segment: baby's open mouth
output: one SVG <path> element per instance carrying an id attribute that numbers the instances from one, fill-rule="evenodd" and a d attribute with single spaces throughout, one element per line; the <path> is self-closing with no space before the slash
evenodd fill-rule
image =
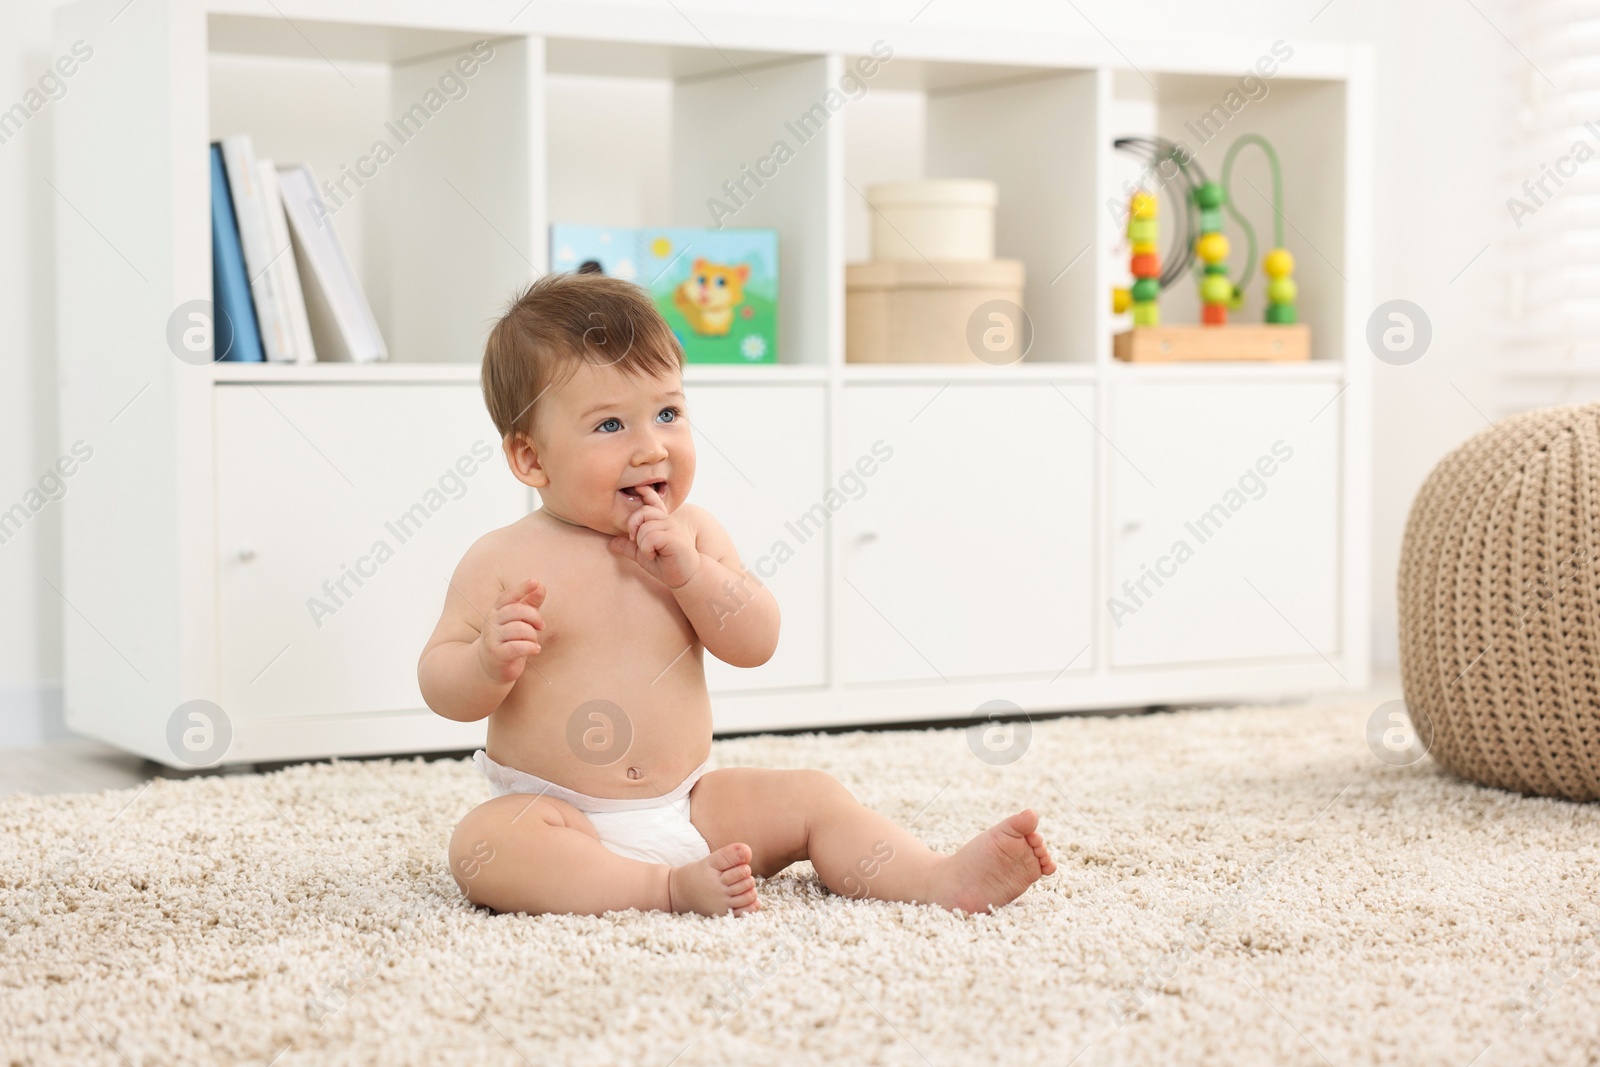
<path id="1" fill-rule="evenodd" d="M 638 486 L 630 486 L 619 490 L 622 494 L 630 499 L 644 502 L 644 498 L 640 492 Z M 668 485 L 665 481 L 639 483 L 643 485 L 648 485 L 653 488 L 658 495 L 664 496 Z"/>

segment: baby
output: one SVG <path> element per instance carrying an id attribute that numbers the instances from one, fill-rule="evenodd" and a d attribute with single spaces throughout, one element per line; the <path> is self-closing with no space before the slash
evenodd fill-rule
<path id="1" fill-rule="evenodd" d="M 419 685 L 430 709 L 457 722 L 488 718 L 486 748 L 474 754 L 495 795 L 462 818 L 448 846 L 451 873 L 469 900 L 499 912 L 598 914 L 629 909 L 744 915 L 760 909 L 755 882 L 808 859 L 830 891 L 857 897 L 934 904 L 971 913 L 1004 905 L 1055 868 L 1030 808 L 1007 818 L 948 855 L 934 852 L 820 770 L 708 769 L 714 721 L 702 663 L 705 650 L 733 666 L 758 667 L 773 655 L 780 613 L 772 594 L 744 569 L 728 534 L 709 512 L 687 502 L 697 460 L 681 381 L 682 349 L 642 287 L 595 274 L 550 274 L 528 287 L 490 333 L 482 369 L 484 395 L 514 476 L 539 492 L 541 508 L 473 543 L 449 580 L 441 618 L 419 660 Z"/>

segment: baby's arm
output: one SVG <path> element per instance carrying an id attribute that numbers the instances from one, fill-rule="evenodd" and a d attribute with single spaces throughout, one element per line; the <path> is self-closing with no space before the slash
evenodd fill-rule
<path id="1" fill-rule="evenodd" d="M 715 518 L 703 508 L 686 504 L 680 511 L 689 512 L 696 531 L 696 542 L 702 559 L 689 583 L 672 590 L 681 609 L 694 627 L 705 649 L 732 666 L 755 667 L 768 661 L 777 647 L 781 616 L 774 595 L 742 566 L 730 537 Z"/>
<path id="2" fill-rule="evenodd" d="M 429 708 L 451 720 L 470 722 L 484 718 L 499 706 L 523 671 L 528 657 L 540 651 L 537 631 L 545 626 L 538 610 L 546 594 L 542 584 L 531 578 L 503 589 L 487 560 L 490 555 L 479 541 L 468 550 L 448 584 L 443 613 L 418 662 L 419 687 Z M 481 603 L 490 605 L 487 615 L 478 607 Z"/>

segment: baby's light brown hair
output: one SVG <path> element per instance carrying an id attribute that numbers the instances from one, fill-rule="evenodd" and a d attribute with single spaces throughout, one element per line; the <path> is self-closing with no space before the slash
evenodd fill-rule
<path id="1" fill-rule="evenodd" d="M 644 288 L 631 282 L 599 274 L 551 273 L 531 283 L 516 298 L 489 333 L 481 370 L 481 384 L 488 412 L 503 439 L 519 431 L 532 439 L 538 398 L 566 382 L 583 362 L 598 366 L 612 366 L 632 377 L 661 377 L 685 365 L 683 349 Z"/>

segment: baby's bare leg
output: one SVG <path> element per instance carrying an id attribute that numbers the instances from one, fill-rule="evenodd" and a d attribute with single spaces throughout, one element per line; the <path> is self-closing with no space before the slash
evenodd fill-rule
<path id="1" fill-rule="evenodd" d="M 627 909 L 689 911 L 712 915 L 744 912 L 755 904 L 754 882 L 748 866 L 749 847 L 733 842 L 706 858 L 677 868 L 625 858 L 606 848 L 583 813 L 556 798 L 513 794 L 488 801 L 467 814 L 453 833 L 449 848 L 451 873 L 470 901 L 503 912 L 596 914 Z"/>
<path id="2" fill-rule="evenodd" d="M 713 848 L 727 840 L 747 841 L 752 849 L 751 869 L 765 878 L 798 859 L 810 859 L 826 887 L 845 896 L 930 903 L 974 913 L 1015 900 L 1034 880 L 1057 869 L 1037 829 L 1038 817 L 1030 808 L 1015 814 L 973 838 L 953 856 L 935 852 L 890 819 L 860 803 L 832 776 L 820 771 L 730 768 L 707 773 L 691 795 L 691 818 Z"/>

